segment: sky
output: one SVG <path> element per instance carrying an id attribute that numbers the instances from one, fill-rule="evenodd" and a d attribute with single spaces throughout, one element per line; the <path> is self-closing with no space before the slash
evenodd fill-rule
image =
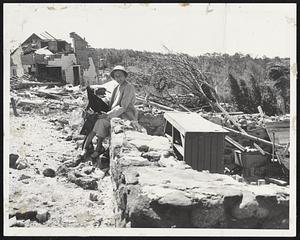
<path id="1" fill-rule="evenodd" d="M 39 34 L 46 31 L 56 37 L 72 43 L 69 33 L 73 31 L 85 38 L 93 48 L 106 48 L 129 49 L 144 51 L 166 52 L 163 46 L 175 52 L 182 52 L 195 56 L 207 53 L 227 53 L 231 55 L 237 53 L 249 54 L 254 57 L 260 57 L 264 56 L 271 57 L 290 57 L 291 52 L 295 51 L 296 33 L 296 4 L 190 4 L 186 5 L 180 4 L 4 4 L 4 38 L 7 48 L 14 49 L 33 33 Z"/>

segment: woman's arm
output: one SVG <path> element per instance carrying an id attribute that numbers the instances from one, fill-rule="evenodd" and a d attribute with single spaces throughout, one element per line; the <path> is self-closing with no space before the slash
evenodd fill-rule
<path id="1" fill-rule="evenodd" d="M 127 85 L 124 90 L 123 96 L 121 100 L 120 105 L 118 105 L 112 109 L 108 112 L 107 113 L 108 117 L 113 118 L 113 117 L 117 117 L 119 116 L 126 111 L 130 103 L 132 103 L 135 99 L 135 91 L 133 86 L 131 85 Z"/>

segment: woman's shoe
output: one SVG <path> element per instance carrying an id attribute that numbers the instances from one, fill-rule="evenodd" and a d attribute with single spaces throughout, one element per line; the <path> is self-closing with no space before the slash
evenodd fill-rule
<path id="1" fill-rule="evenodd" d="M 93 152 L 95 153 L 91 154 L 91 158 L 96 158 L 100 156 L 101 154 L 105 152 L 105 148 L 103 147 L 102 146 L 101 151 L 97 152 L 99 151 L 95 151 Z"/>

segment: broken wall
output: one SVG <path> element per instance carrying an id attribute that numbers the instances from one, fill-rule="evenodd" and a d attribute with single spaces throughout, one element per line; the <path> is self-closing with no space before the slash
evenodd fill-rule
<path id="1" fill-rule="evenodd" d="M 75 83 L 74 82 L 74 77 L 73 66 L 77 64 L 77 62 L 75 54 L 62 54 L 57 56 L 53 55 L 49 57 L 48 64 L 50 66 L 54 66 L 61 67 L 65 78 L 66 83 L 71 84 Z"/>
<path id="2" fill-rule="evenodd" d="M 90 65 L 89 57 L 90 58 L 92 58 L 94 66 L 95 66 L 96 75 L 98 75 L 98 71 L 100 64 L 100 60 L 96 50 L 94 48 L 90 48 L 86 40 L 84 39 L 74 32 L 73 32 L 69 34 L 73 41 L 74 51 L 75 52 L 78 63 L 79 64 L 81 65 L 81 74 L 83 77 L 84 71 L 84 70 L 88 70 Z"/>
<path id="3" fill-rule="evenodd" d="M 256 186 L 237 181 L 230 176 L 219 174 L 214 174 L 204 171 L 196 171 L 182 161 L 178 161 L 174 156 L 169 140 L 164 137 L 146 135 L 145 130 L 137 131 L 130 121 L 125 121 L 114 117 L 111 122 L 110 170 L 114 191 L 115 216 L 117 227 L 142 227 L 165 228 L 175 227 L 180 228 L 236 228 L 259 229 L 289 229 L 289 189 L 272 184 Z"/>
<path id="4" fill-rule="evenodd" d="M 14 67 L 16 71 L 16 76 L 21 77 L 23 74 L 24 76 L 24 71 L 21 59 L 21 55 L 23 54 L 22 48 L 20 47 L 18 47 L 11 55 L 11 59 L 12 63 L 16 66 Z"/>
<path id="5" fill-rule="evenodd" d="M 83 80 L 86 85 L 100 84 L 99 83 L 97 75 L 95 66 L 92 58 L 90 56 L 89 58 L 89 65 L 88 69 L 84 69 L 83 72 Z"/>

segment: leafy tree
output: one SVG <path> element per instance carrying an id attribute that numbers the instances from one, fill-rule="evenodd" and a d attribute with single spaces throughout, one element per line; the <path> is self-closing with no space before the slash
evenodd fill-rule
<path id="1" fill-rule="evenodd" d="M 266 114 L 270 116 L 278 114 L 278 106 L 275 94 L 274 93 L 274 92 L 270 86 L 265 86 L 263 87 L 262 88 L 262 100 L 261 104 L 262 108 Z"/>
<path id="2" fill-rule="evenodd" d="M 271 81 L 273 81 L 274 85 L 273 85 L 277 91 L 280 97 L 283 102 L 283 106 L 282 110 L 284 114 L 289 111 L 289 102 L 290 94 L 289 90 L 290 86 L 290 75 L 289 68 L 285 66 L 279 65 L 274 65 L 269 68 L 269 70 L 268 75 Z"/>
<path id="3" fill-rule="evenodd" d="M 251 98 L 253 106 L 256 108 L 260 105 L 261 105 L 262 101 L 261 89 L 256 79 L 252 74 L 250 77 L 250 80 Z"/>

